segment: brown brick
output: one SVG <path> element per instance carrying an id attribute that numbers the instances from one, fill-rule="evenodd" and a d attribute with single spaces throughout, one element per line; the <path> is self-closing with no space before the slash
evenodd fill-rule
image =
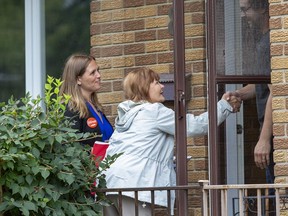
<path id="1" fill-rule="evenodd" d="M 90 19 L 92 23 L 96 23 L 111 22 L 112 20 L 112 13 L 110 12 L 92 12 L 90 16 Z"/>
<path id="2" fill-rule="evenodd" d="M 192 50 L 187 51 L 185 57 L 186 57 L 186 61 L 204 60 L 206 58 L 206 54 L 204 49 L 196 49 L 198 50 L 192 49 L 194 50 L 190 49 Z"/>
<path id="3" fill-rule="evenodd" d="M 283 123 L 288 122 L 288 111 L 277 110 L 275 111 L 274 109 L 273 114 L 273 122 L 276 123 Z"/>
<path id="4" fill-rule="evenodd" d="M 271 45 L 271 55 L 274 56 L 278 56 L 283 54 L 284 49 L 283 45 L 277 45 L 279 44 L 275 45 Z"/>
<path id="5" fill-rule="evenodd" d="M 119 103 L 123 101 L 124 99 L 124 95 L 122 91 L 118 92 L 104 93 L 99 93 L 98 96 L 99 100 L 102 104 Z"/>
<path id="6" fill-rule="evenodd" d="M 206 46 L 206 41 L 204 37 L 196 37 L 198 38 L 193 38 L 192 41 L 192 47 L 195 48 L 205 48 Z"/>
<path id="7" fill-rule="evenodd" d="M 185 41 L 185 49 L 191 49 L 192 47 L 192 38 L 186 38 Z"/>
<path id="8" fill-rule="evenodd" d="M 270 29 L 278 29 L 282 28 L 282 25 L 281 18 L 270 18 L 269 25 Z"/>
<path id="9" fill-rule="evenodd" d="M 169 69 L 169 64 L 165 63 L 166 64 L 162 64 L 150 65 L 149 68 L 150 68 L 156 72 L 159 73 L 167 73 L 167 72 Z"/>
<path id="10" fill-rule="evenodd" d="M 118 79 L 122 80 L 124 76 L 124 69 L 122 68 L 111 68 L 109 69 L 101 70 L 101 79 L 104 80 L 120 80 Z"/>
<path id="11" fill-rule="evenodd" d="M 124 48 L 124 54 L 126 55 L 137 54 L 141 54 L 145 52 L 145 44 L 143 43 L 136 43 L 138 44 L 125 45 Z"/>
<path id="12" fill-rule="evenodd" d="M 97 35 L 101 33 L 101 25 L 97 24 L 92 24 L 90 27 L 90 33 L 93 37 L 93 35 Z"/>
<path id="13" fill-rule="evenodd" d="M 119 45 L 117 46 L 115 46 L 105 47 L 101 49 L 101 57 L 105 57 L 118 56 L 123 54 L 123 46 Z"/>
<path id="14" fill-rule="evenodd" d="M 288 40 L 288 35 L 287 37 L 288 31 L 288 30 L 274 30 L 270 32 L 270 42 L 287 42 Z"/>
<path id="15" fill-rule="evenodd" d="M 138 20 L 128 21 L 124 21 L 123 26 L 124 31 L 142 30 L 144 29 L 145 25 L 144 20 L 142 19 Z"/>
<path id="16" fill-rule="evenodd" d="M 136 56 L 135 59 L 135 64 L 136 66 L 147 65 L 152 64 L 156 64 L 157 60 L 156 62 L 157 58 L 156 60 L 156 54 L 147 54 L 149 55 L 144 55 Z"/>
<path id="17" fill-rule="evenodd" d="M 192 16 L 191 20 L 192 18 L 192 24 L 204 24 L 205 22 L 205 14 L 203 13 L 193 13 Z"/>
<path id="18" fill-rule="evenodd" d="M 286 55 L 287 57 L 288 53 L 288 44 L 285 44 L 284 47 L 284 55 Z"/>
<path id="19" fill-rule="evenodd" d="M 169 34 L 168 29 L 168 27 L 164 29 L 161 29 L 157 30 L 157 39 L 161 40 L 164 39 L 173 39 L 173 36 Z"/>
<path id="20" fill-rule="evenodd" d="M 145 31 L 135 32 L 135 40 L 136 42 L 145 41 L 155 40 L 156 38 L 156 30 L 149 30 Z"/>
<path id="21" fill-rule="evenodd" d="M 190 74 L 191 72 L 192 74 L 192 62 L 188 62 L 187 64 L 186 62 L 185 68 L 185 72 Z"/>
<path id="22" fill-rule="evenodd" d="M 144 6 L 144 2 L 146 1 L 142 0 L 132 0 L 134 1 L 130 0 L 123 0 L 123 4 L 125 8 L 131 7 Z"/>
<path id="23" fill-rule="evenodd" d="M 197 62 L 193 62 L 192 67 L 193 73 L 205 72 L 206 70 L 206 63 L 204 61 L 201 61 Z"/>
<path id="24" fill-rule="evenodd" d="M 282 149 L 288 149 L 288 144 L 287 146 L 288 140 L 288 138 L 287 137 L 283 138 L 280 138 L 276 137 L 276 139 L 275 137 L 273 141 L 274 147 L 275 150 L 279 149 L 277 150 Z"/>
<path id="25" fill-rule="evenodd" d="M 106 1 L 101 1 L 101 10 L 108 10 L 117 9 L 123 7 L 123 3 L 122 0 L 104 0 Z"/>
<path id="26" fill-rule="evenodd" d="M 190 102 L 188 108 L 190 109 L 194 108 L 192 109 L 205 109 L 203 108 L 207 107 L 207 103 L 206 100 L 204 100 L 200 98 L 201 99 L 195 98 L 191 100 L 191 104 Z"/>
<path id="27" fill-rule="evenodd" d="M 274 168 L 275 176 L 288 176 L 288 163 L 284 164 L 276 164 Z"/>
<path id="28" fill-rule="evenodd" d="M 163 16 L 159 17 L 147 18 L 145 22 L 145 28 L 151 29 L 152 28 L 167 27 L 168 20 L 168 16 Z"/>
<path id="29" fill-rule="evenodd" d="M 273 96 L 284 96 L 288 95 L 288 84 L 275 84 L 274 86 L 273 84 L 272 92 Z"/>
<path id="30" fill-rule="evenodd" d="M 198 137 L 194 137 L 193 139 L 193 142 L 195 146 L 207 146 L 208 137 L 206 136 L 202 136 Z M 207 156 L 208 158 L 208 155 Z"/>
<path id="31" fill-rule="evenodd" d="M 286 58 L 281 57 L 277 58 L 279 57 L 275 57 L 271 59 L 271 68 L 274 69 L 287 69 L 288 67 L 288 60 L 287 56 Z"/>
<path id="32" fill-rule="evenodd" d="M 189 2 L 185 3 L 184 10 L 185 13 L 192 12 L 202 12 L 200 11 L 204 12 L 205 10 L 205 2 L 203 1 L 200 1 L 196 2 Z"/>
<path id="33" fill-rule="evenodd" d="M 101 33 L 104 34 L 108 33 L 121 32 L 123 29 L 122 23 L 120 22 L 115 22 L 117 23 L 113 23 L 103 24 L 101 26 Z"/>
<path id="34" fill-rule="evenodd" d="M 130 8 L 128 9 L 122 9 L 114 11 L 113 11 L 112 15 L 113 21 L 125 20 L 125 19 L 127 20 L 136 18 L 135 17 L 135 10 L 134 8 Z"/>
<path id="35" fill-rule="evenodd" d="M 288 17 L 287 16 L 283 18 L 283 28 L 287 29 L 288 27 Z"/>
<path id="36" fill-rule="evenodd" d="M 168 12 L 171 7 L 171 5 L 169 4 L 167 5 L 159 5 L 158 8 L 158 15 L 167 15 L 168 17 Z"/>
<path id="37" fill-rule="evenodd" d="M 188 176 L 189 182 L 199 183 L 198 182 L 199 180 L 208 179 L 208 176 L 206 171 L 194 171 L 196 172 L 192 172 L 190 173 L 189 171 Z"/>
<path id="38" fill-rule="evenodd" d="M 192 24 L 192 17 L 190 13 L 188 14 L 184 14 L 184 24 L 187 25 L 187 26 Z"/>
<path id="39" fill-rule="evenodd" d="M 133 56 L 129 56 L 121 55 L 121 56 L 113 58 L 112 63 L 114 68 L 119 67 L 129 67 L 134 66 L 134 58 Z"/>
<path id="40" fill-rule="evenodd" d="M 111 45 L 112 43 L 111 35 L 98 35 L 96 36 L 92 36 L 91 39 L 91 46 L 96 46 L 107 45 Z"/>
<path id="41" fill-rule="evenodd" d="M 122 32 L 118 33 L 114 33 L 112 36 L 112 38 L 113 44 L 117 44 L 121 43 L 122 44 L 127 43 L 131 43 L 135 41 L 135 38 L 134 33 L 130 32 Z"/>
<path id="42" fill-rule="evenodd" d="M 173 57 L 173 53 L 171 52 L 169 53 L 163 53 L 157 54 L 158 56 L 158 62 L 159 64 L 164 63 L 173 62 L 174 58 Z"/>
<path id="43" fill-rule="evenodd" d="M 285 73 L 284 73 L 280 71 L 272 71 L 271 74 L 271 83 L 276 84 L 285 82 Z"/>
<path id="44" fill-rule="evenodd" d="M 136 18 L 149 17 L 156 16 L 157 14 L 157 10 L 156 6 L 145 6 L 147 7 L 143 7 L 137 8 L 135 10 L 135 16 Z"/>
<path id="45" fill-rule="evenodd" d="M 185 26 L 185 36 L 188 37 L 201 36 L 205 36 L 205 29 L 204 25 L 198 24 L 200 25 L 189 26 Z"/>
<path id="46" fill-rule="evenodd" d="M 99 48 L 92 47 L 90 50 L 90 54 L 96 58 L 100 58 L 101 54 L 101 49 Z"/>
<path id="47" fill-rule="evenodd" d="M 118 81 L 113 81 L 113 91 L 122 91 L 123 89 L 123 81 L 122 80 L 120 81 L 116 80 Z"/>
<path id="48" fill-rule="evenodd" d="M 104 104 L 103 108 L 103 112 L 104 112 L 106 116 L 108 116 L 112 115 L 112 110 L 111 106 L 105 106 Z M 111 120 L 110 123 L 112 123 Z"/>
<path id="49" fill-rule="evenodd" d="M 270 5 L 269 10 L 269 12 L 270 16 L 274 16 L 287 15 L 288 13 L 288 3 L 281 3 L 283 4 Z"/>
<path id="50" fill-rule="evenodd" d="M 282 97 L 276 97 L 278 98 L 273 98 L 272 101 L 272 108 L 273 110 L 277 110 L 278 108 L 278 110 L 285 109 L 286 107 L 286 99 Z"/>
<path id="51" fill-rule="evenodd" d="M 283 124 L 274 124 L 273 127 L 273 135 L 276 136 L 284 136 L 285 134 L 285 125 Z"/>
<path id="52" fill-rule="evenodd" d="M 192 89 L 193 97 L 206 97 L 207 95 L 207 93 L 206 86 L 198 85 L 197 86 L 193 86 Z"/>
<path id="53" fill-rule="evenodd" d="M 91 12 L 95 12 L 100 11 L 100 2 L 98 1 L 93 0 L 92 2 L 91 0 L 90 6 L 90 10 Z"/>
<path id="54" fill-rule="evenodd" d="M 96 61 L 100 68 L 101 68 L 100 73 L 102 73 L 102 70 L 105 71 L 104 69 L 108 69 L 111 68 L 112 64 L 112 62 L 111 58 L 99 58 L 97 59 L 96 60 Z M 103 76 L 102 79 L 103 81 Z"/>
<path id="55" fill-rule="evenodd" d="M 112 83 L 110 82 L 101 82 L 101 87 L 99 91 L 100 92 L 111 92 L 112 88 Z"/>
<path id="56" fill-rule="evenodd" d="M 147 53 L 152 52 L 156 53 L 154 52 L 165 51 L 169 51 L 169 42 L 167 41 L 161 41 L 157 40 L 159 41 L 155 41 L 147 42 L 145 45 L 145 49 Z"/>
<path id="57" fill-rule="evenodd" d="M 283 163 L 288 162 L 287 154 L 287 150 L 275 150 L 273 153 L 274 158 L 274 162 L 277 163 Z"/>
<path id="58" fill-rule="evenodd" d="M 208 163 L 207 159 L 198 159 L 200 160 L 195 160 L 194 165 L 195 163 L 195 169 L 198 170 L 207 170 L 208 168 Z"/>

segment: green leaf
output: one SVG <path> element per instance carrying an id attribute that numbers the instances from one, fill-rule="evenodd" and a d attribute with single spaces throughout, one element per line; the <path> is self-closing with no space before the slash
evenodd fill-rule
<path id="1" fill-rule="evenodd" d="M 32 154 L 37 158 L 39 158 L 40 155 L 40 151 L 36 148 L 32 148 Z"/>
<path id="2" fill-rule="evenodd" d="M 40 171 L 43 178 L 46 179 L 47 179 L 47 178 L 50 174 L 51 173 L 47 170 L 45 169 L 43 169 Z"/>
<path id="3" fill-rule="evenodd" d="M 33 174 L 35 175 L 39 173 L 40 169 L 38 166 L 33 166 L 32 169 Z"/>
<path id="4" fill-rule="evenodd" d="M 30 186 L 33 181 L 33 176 L 29 175 L 28 174 L 25 178 L 26 181 Z"/>
<path id="5" fill-rule="evenodd" d="M 31 210 L 36 211 L 36 205 L 30 201 L 24 201 L 24 208 L 28 209 L 26 210 Z"/>

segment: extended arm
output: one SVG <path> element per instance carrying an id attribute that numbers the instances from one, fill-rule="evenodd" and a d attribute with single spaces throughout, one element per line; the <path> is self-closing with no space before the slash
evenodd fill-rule
<path id="1" fill-rule="evenodd" d="M 254 98 L 256 96 L 255 85 L 256 84 L 249 84 L 240 89 L 236 90 L 236 94 L 237 92 L 242 100 L 246 100 Z"/>

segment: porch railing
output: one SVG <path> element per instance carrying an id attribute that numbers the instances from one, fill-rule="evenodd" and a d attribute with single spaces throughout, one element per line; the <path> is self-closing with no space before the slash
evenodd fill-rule
<path id="1" fill-rule="evenodd" d="M 138 216 L 139 214 L 138 206 L 139 202 L 138 199 L 138 195 L 140 192 L 147 191 L 151 193 L 151 216 L 158 215 L 164 216 L 179 215 L 177 210 L 183 210 L 183 207 L 187 208 L 187 206 L 178 206 L 180 207 L 175 206 L 175 208 L 171 211 L 172 206 L 173 206 L 171 202 L 171 193 L 174 192 L 176 193 L 180 191 L 185 191 L 186 193 L 187 194 L 193 190 L 197 189 L 200 190 L 200 189 L 199 185 L 194 185 L 188 186 L 163 187 L 156 187 L 134 188 L 123 188 L 97 189 L 96 192 L 104 193 L 109 192 L 115 192 L 118 194 L 118 198 L 119 202 L 118 205 L 120 210 L 119 215 L 120 216 L 124 216 L 122 210 L 122 204 L 123 192 L 132 192 L 134 193 L 135 201 L 135 214 L 132 215 Z M 158 191 L 167 191 L 167 207 L 163 207 L 155 205 L 155 192 L 157 192 Z"/>
<path id="2" fill-rule="evenodd" d="M 103 193 L 110 192 L 116 192 L 119 197 L 119 201 L 118 205 L 120 210 L 119 216 L 124 216 L 122 212 L 122 204 L 123 192 L 133 192 L 135 199 L 135 216 L 139 215 L 138 205 L 140 201 L 138 201 L 138 194 L 142 191 L 149 191 L 151 194 L 151 216 L 158 215 L 164 216 L 165 215 L 170 216 L 172 215 L 179 216 L 178 209 L 191 208 L 191 206 L 181 206 L 181 204 L 171 211 L 171 206 L 173 206 L 170 199 L 172 191 L 176 193 L 180 191 L 185 191 L 186 194 L 190 194 L 197 190 L 202 190 L 202 216 L 213 216 L 213 209 L 210 208 L 211 201 L 209 195 L 212 190 L 216 190 L 221 198 L 219 202 L 220 204 L 221 216 L 279 216 L 288 215 L 288 184 L 252 184 L 218 185 L 209 185 L 208 180 L 204 180 L 199 182 L 199 185 L 193 185 L 169 187 L 157 187 L 135 188 L 125 188 L 97 189 L 97 192 Z M 162 207 L 155 204 L 155 191 L 167 191 L 167 207 Z M 188 214 L 180 216 L 189 216 Z"/>
<path id="3" fill-rule="evenodd" d="M 199 183 L 201 184 L 203 195 L 203 210 L 203 216 L 213 215 L 213 210 L 210 210 L 209 203 L 209 192 L 213 190 L 217 190 L 220 194 L 221 200 L 221 216 L 235 215 L 240 216 L 249 215 L 262 216 L 273 215 L 277 216 L 288 215 L 288 184 L 248 184 L 226 185 L 209 185 L 208 181 L 200 181 Z M 236 192 L 236 196 L 229 198 L 232 199 L 232 209 L 228 207 L 228 194 L 232 191 Z"/>

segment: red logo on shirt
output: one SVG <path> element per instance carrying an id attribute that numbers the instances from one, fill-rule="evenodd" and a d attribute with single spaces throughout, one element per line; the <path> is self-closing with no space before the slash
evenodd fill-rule
<path id="1" fill-rule="evenodd" d="M 91 117 L 87 119 L 87 123 L 88 127 L 92 128 L 96 128 L 98 124 L 98 123 L 95 118 Z"/>

